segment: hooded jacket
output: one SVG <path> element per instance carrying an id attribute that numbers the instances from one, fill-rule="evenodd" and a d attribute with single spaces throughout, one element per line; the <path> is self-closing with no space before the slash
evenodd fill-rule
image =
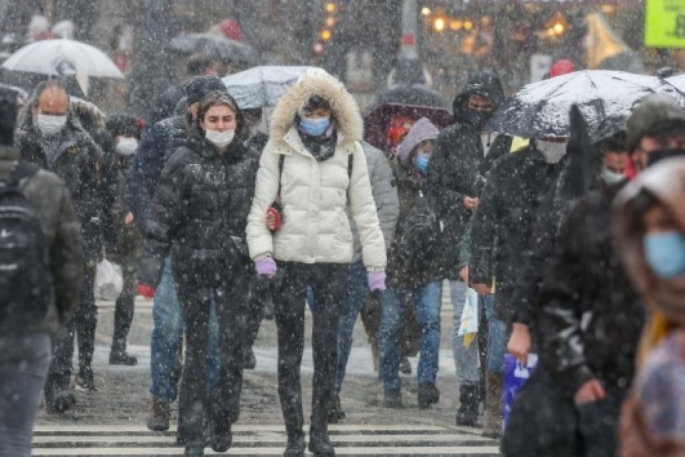
<path id="1" fill-rule="evenodd" d="M 547 193 L 563 168 L 564 160 L 556 164 L 548 164 L 541 153 L 533 145 L 515 154 L 509 154 L 497 162 L 490 172 L 480 203 L 474 216 L 471 237 L 470 275 L 472 284 L 490 284 L 496 277 L 497 289 L 495 308 L 498 319 L 509 322 L 513 311 L 511 303 L 520 271 L 523 251 L 531 248 L 533 227 L 538 209 Z"/>
<path id="2" fill-rule="evenodd" d="M 685 159 L 673 158 L 657 164 L 640 174 L 618 197 L 614 212 L 618 218 L 617 230 L 619 251 L 633 283 L 648 305 L 664 316 L 672 328 L 665 329 L 666 335 L 646 356 L 634 381 L 630 398 L 626 402 L 622 412 L 620 436 L 621 440 L 620 457 L 676 457 L 685 454 L 682 425 L 685 418 L 683 375 L 685 371 L 685 334 L 683 327 L 685 321 L 685 280 L 682 276 L 669 280 L 660 279 L 652 272 L 647 263 L 643 246 L 644 227 L 631 208 L 633 199 L 642 191 L 646 191 L 666 209 L 674 220 L 680 234 L 685 233 L 685 214 L 682 203 L 685 198 Z"/>
<path id="3" fill-rule="evenodd" d="M 346 211 L 347 203 L 360 235 L 364 263 L 369 271 L 385 270 L 386 263 L 386 250 L 372 194 L 365 154 L 360 143 L 363 129 L 362 119 L 356 102 L 339 81 L 322 70 L 310 70 L 301 76 L 297 83 L 283 95 L 273 112 L 270 139 L 262 154 L 256 185 L 254 202 L 248 219 L 247 234 L 250 256 L 255 260 L 269 255 L 278 261 L 309 263 L 330 263 L 349 264 L 353 258 L 353 237 Z M 295 123 L 298 112 L 314 95 L 324 98 L 330 106 L 337 131 L 335 149 L 330 158 L 319 162 L 304 145 Z M 283 209 L 283 222 L 279 231 L 272 235 L 266 225 L 266 211 L 279 195 Z M 348 175 L 349 155 L 353 156 L 351 179 Z M 280 156 L 284 156 L 282 173 L 279 169 Z"/>
<path id="4" fill-rule="evenodd" d="M 259 155 L 236 138 L 222 156 L 218 153 L 215 146 L 203 138 L 196 125 L 185 144 L 168 160 L 160 178 L 146 226 L 144 242 L 138 276 L 140 283 L 156 287 L 160 279 L 164 261 L 171 251 L 174 259 L 174 277 L 179 280 L 191 279 L 212 281 L 216 274 L 226 274 L 228 268 L 244 269 L 250 265 L 245 242 L 245 226 L 253 195 Z"/>
<path id="5" fill-rule="evenodd" d="M 439 130 L 426 118 L 421 118 L 415 123 L 409 131 L 406 136 L 398 146 L 397 151 L 397 155 L 402 165 L 408 168 L 411 166 L 410 162 L 412 153 L 423 141 L 434 140 L 439 136 Z"/>
<path id="6" fill-rule="evenodd" d="M 34 124 L 31 108 L 32 102 L 28 102 L 21 115 L 15 138 L 15 143 L 20 151 L 22 159 L 35 164 L 42 168 L 53 172 L 65 183 L 80 224 L 86 261 L 95 261 L 102 245 L 102 235 L 105 222 L 109 220 L 108 215 L 111 193 L 107 186 L 109 179 L 105 179 L 104 174 L 108 167 L 103 153 L 91 137 L 82 127 L 71 110 L 67 113 L 67 122 L 62 131 L 48 141 Z"/>
<path id="7" fill-rule="evenodd" d="M 464 207 L 463 201 L 465 197 L 479 197 L 483 189 L 486 175 L 495 162 L 510 151 L 512 138 L 505 135 L 499 135 L 494 139 L 487 156 L 484 151 L 480 130 L 469 124 L 466 105 L 470 94 L 476 94 L 487 97 L 497 105 L 503 101 L 504 95 L 500 80 L 491 72 L 480 72 L 471 77 L 464 89 L 454 100 L 453 107 L 456 123 L 442 131 L 438 137 L 430 162 L 427 179 L 428 185 L 427 189 L 429 197 L 433 199 L 438 216 L 443 220 L 447 234 L 445 238 L 446 248 L 458 245 L 465 231 L 467 223 L 474 213 Z M 452 254 L 445 255 L 444 263 L 449 278 L 458 279 L 458 270 L 456 266 L 459 262 L 458 251 L 452 249 L 446 250 Z"/>
<path id="8" fill-rule="evenodd" d="M 70 318 L 80 290 L 83 279 L 83 262 L 82 241 L 79 227 L 79 223 L 70 200 L 69 193 L 65 184 L 54 174 L 45 170 L 41 170 L 28 180 L 25 188 L 26 196 L 35 209 L 42 223 L 45 236 L 45 242 L 49 252 L 49 266 L 52 286 L 52 299 L 44 322 L 37 322 L 27 332 L 57 332 Z M 6 180 L 20 157 L 19 149 L 0 147 L 0 180 Z"/>

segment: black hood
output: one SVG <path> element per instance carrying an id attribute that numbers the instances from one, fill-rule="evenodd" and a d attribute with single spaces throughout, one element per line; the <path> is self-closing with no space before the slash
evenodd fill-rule
<path id="1" fill-rule="evenodd" d="M 453 112 L 456 123 L 464 123 L 466 120 L 465 113 L 467 100 L 470 95 L 475 94 L 485 97 L 491 100 L 498 106 L 504 101 L 504 91 L 499 77 L 493 71 L 482 71 L 473 74 L 467 82 L 462 92 L 455 97 L 453 104 Z"/>

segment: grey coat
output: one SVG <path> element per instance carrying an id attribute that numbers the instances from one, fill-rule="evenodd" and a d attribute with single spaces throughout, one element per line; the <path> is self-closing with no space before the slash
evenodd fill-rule
<path id="1" fill-rule="evenodd" d="M 53 288 L 53 299 L 46 319 L 42 322 L 36 322 L 34 327 L 27 330 L 31 332 L 56 332 L 60 326 L 65 324 L 70 316 L 83 280 L 83 259 L 82 242 L 79 225 L 67 188 L 60 178 L 51 172 L 40 170 L 28 182 L 25 189 L 27 197 L 39 215 L 45 232 L 45 238 L 49 253 L 49 266 Z M 19 150 L 14 148 L 0 147 L 0 180 L 7 179 L 20 156 Z"/>
<path id="2" fill-rule="evenodd" d="M 380 225 L 385 241 L 386 249 L 389 249 L 393 239 L 400 210 L 398 195 L 393 172 L 383 152 L 363 140 L 361 143 L 366 157 L 368 171 L 372 189 L 373 198 L 376 205 Z M 362 260 L 362 249 L 359 236 L 353 218 L 349 217 L 354 240 L 354 252 L 353 263 Z"/>

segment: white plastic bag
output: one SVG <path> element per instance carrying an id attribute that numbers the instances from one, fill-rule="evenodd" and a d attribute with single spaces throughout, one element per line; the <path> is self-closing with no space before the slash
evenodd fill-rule
<path id="1" fill-rule="evenodd" d="M 111 301 L 118 299 L 123 289 L 123 274 L 120 266 L 105 259 L 97 265 L 97 268 L 95 284 L 95 297 L 99 299 Z"/>
<path id="2" fill-rule="evenodd" d="M 458 336 L 462 337 L 468 334 L 478 333 L 478 293 L 473 289 L 469 288 L 467 292 L 466 302 L 462 313 L 460 326 L 458 330 Z"/>

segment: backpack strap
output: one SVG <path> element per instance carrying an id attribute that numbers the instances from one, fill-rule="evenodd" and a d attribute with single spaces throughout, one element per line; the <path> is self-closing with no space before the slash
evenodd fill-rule
<path id="1" fill-rule="evenodd" d="M 281 191 L 281 182 L 284 166 L 285 159 L 285 155 L 281 154 L 279 156 L 279 175 L 278 192 L 277 196 L 280 197 Z"/>

